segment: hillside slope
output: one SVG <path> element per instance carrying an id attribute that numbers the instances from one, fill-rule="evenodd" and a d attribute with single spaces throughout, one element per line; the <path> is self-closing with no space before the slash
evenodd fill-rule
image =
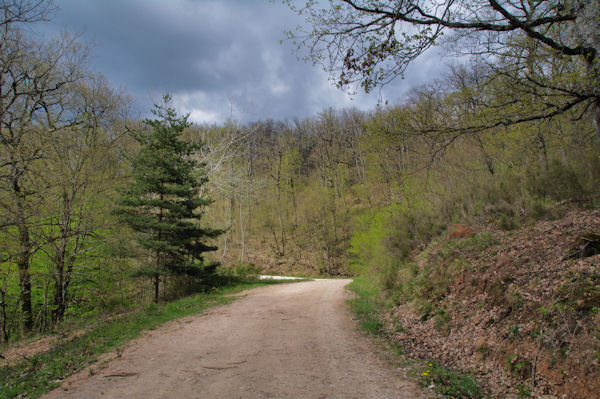
<path id="1" fill-rule="evenodd" d="M 461 238 L 433 242 L 411 262 L 401 265 L 396 287 L 390 291 L 395 303 L 384 315 L 388 335 L 414 357 L 436 360 L 448 366 L 473 373 L 494 397 L 523 397 L 545 395 L 549 397 L 585 398 L 600 397 L 600 254 L 583 258 L 564 259 L 573 243 L 581 234 L 600 231 L 600 210 L 588 211 L 573 211 L 556 221 L 541 221 L 532 226 L 507 233 L 490 226 L 466 229 Z"/>

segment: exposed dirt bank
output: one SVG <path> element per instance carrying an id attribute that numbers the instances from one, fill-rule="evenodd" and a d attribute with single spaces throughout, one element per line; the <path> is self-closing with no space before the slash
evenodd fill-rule
<path id="1" fill-rule="evenodd" d="M 474 373 L 495 398 L 533 397 L 579 399 L 600 397 L 600 255 L 581 258 L 567 259 L 573 243 L 581 236 L 600 229 L 600 210 L 571 211 L 558 220 L 544 220 L 515 231 L 505 232 L 490 226 L 474 230 L 479 233 L 469 237 L 432 243 L 417 259 L 419 280 L 414 286 L 419 299 L 392 307 L 385 316 L 390 336 L 413 357 L 436 360 L 451 367 Z"/>

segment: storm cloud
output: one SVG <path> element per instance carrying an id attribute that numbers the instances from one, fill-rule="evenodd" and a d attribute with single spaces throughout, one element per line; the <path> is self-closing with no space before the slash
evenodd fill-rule
<path id="1" fill-rule="evenodd" d="M 54 30 L 64 29 L 82 33 L 83 39 L 94 44 L 91 67 L 106 76 L 111 84 L 131 94 L 140 113 L 144 113 L 165 93 L 172 94 L 179 112 L 190 112 L 192 121 L 203 123 L 221 123 L 228 118 L 245 121 L 269 118 L 280 119 L 309 117 L 326 108 L 356 107 L 360 109 L 372 109 L 380 100 L 399 101 L 410 88 L 424 83 L 441 70 L 437 57 L 424 58 L 410 68 L 404 80 L 398 79 L 381 91 L 368 95 L 361 93 L 350 96 L 334 87 L 326 72 L 316 67 L 298 60 L 292 44 L 285 40 L 284 32 L 302 23 L 300 18 L 283 5 L 265 0 L 224 0 L 218 1 L 184 0 L 58 0 L 59 9 L 45 29 Z"/>

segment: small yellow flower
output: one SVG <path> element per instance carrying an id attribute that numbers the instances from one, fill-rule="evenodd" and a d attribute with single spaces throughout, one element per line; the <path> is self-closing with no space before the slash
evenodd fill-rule
<path id="1" fill-rule="evenodd" d="M 428 376 L 429 373 L 427 372 L 423 372 L 422 375 L 424 376 Z"/>
<path id="2" fill-rule="evenodd" d="M 434 365 L 431 363 L 429 363 L 428 366 L 431 367 Z"/>

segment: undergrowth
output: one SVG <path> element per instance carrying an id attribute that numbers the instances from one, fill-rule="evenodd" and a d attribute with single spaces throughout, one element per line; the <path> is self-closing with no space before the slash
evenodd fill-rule
<path id="1" fill-rule="evenodd" d="M 366 333 L 377 336 L 383 334 L 383 325 L 378 316 L 377 315 L 377 311 L 380 304 L 377 301 L 377 288 L 365 278 L 357 277 L 348 287 L 358 295 L 357 297 L 350 300 L 351 311 L 355 315 L 360 326 Z"/>
<path id="2" fill-rule="evenodd" d="M 424 363 L 419 361 L 412 361 L 406 358 L 403 351 L 393 339 L 387 334 L 379 314 L 384 308 L 391 305 L 390 301 L 381 296 L 381 290 L 373 280 L 363 276 L 359 276 L 347 287 L 358 296 L 350 300 L 351 311 L 355 315 L 360 326 L 367 334 L 380 338 L 385 342 L 388 353 L 393 355 L 397 358 L 404 357 L 400 362 L 404 364 L 412 364 L 413 373 L 418 375 L 421 385 L 433 388 L 441 397 L 448 398 L 480 399 L 484 396 L 475 378 L 471 375 L 447 368 L 440 364 L 433 362 Z M 393 361 L 398 362 L 398 358 Z"/>
<path id="3" fill-rule="evenodd" d="M 464 398 L 477 399 L 484 398 L 475 378 L 469 374 L 462 373 L 458 371 L 450 369 L 434 361 L 427 363 L 425 370 L 421 372 L 422 381 L 422 385 L 435 387 L 436 391 L 445 398 Z"/>
<path id="4" fill-rule="evenodd" d="M 172 302 L 161 304 L 150 304 L 138 310 L 106 319 L 99 319 L 88 327 L 84 334 L 57 344 L 49 350 L 35 355 L 16 364 L 0 368 L 0 380 L 3 384 L 0 388 L 0 398 L 36 398 L 60 385 L 63 379 L 78 372 L 98 359 L 99 355 L 118 348 L 145 330 L 153 329 L 166 322 L 203 311 L 209 307 L 231 302 L 236 299 L 227 295 L 260 286 L 280 283 L 288 281 L 263 280 L 250 282 L 242 282 L 219 288 L 210 292 L 192 295 Z"/>

